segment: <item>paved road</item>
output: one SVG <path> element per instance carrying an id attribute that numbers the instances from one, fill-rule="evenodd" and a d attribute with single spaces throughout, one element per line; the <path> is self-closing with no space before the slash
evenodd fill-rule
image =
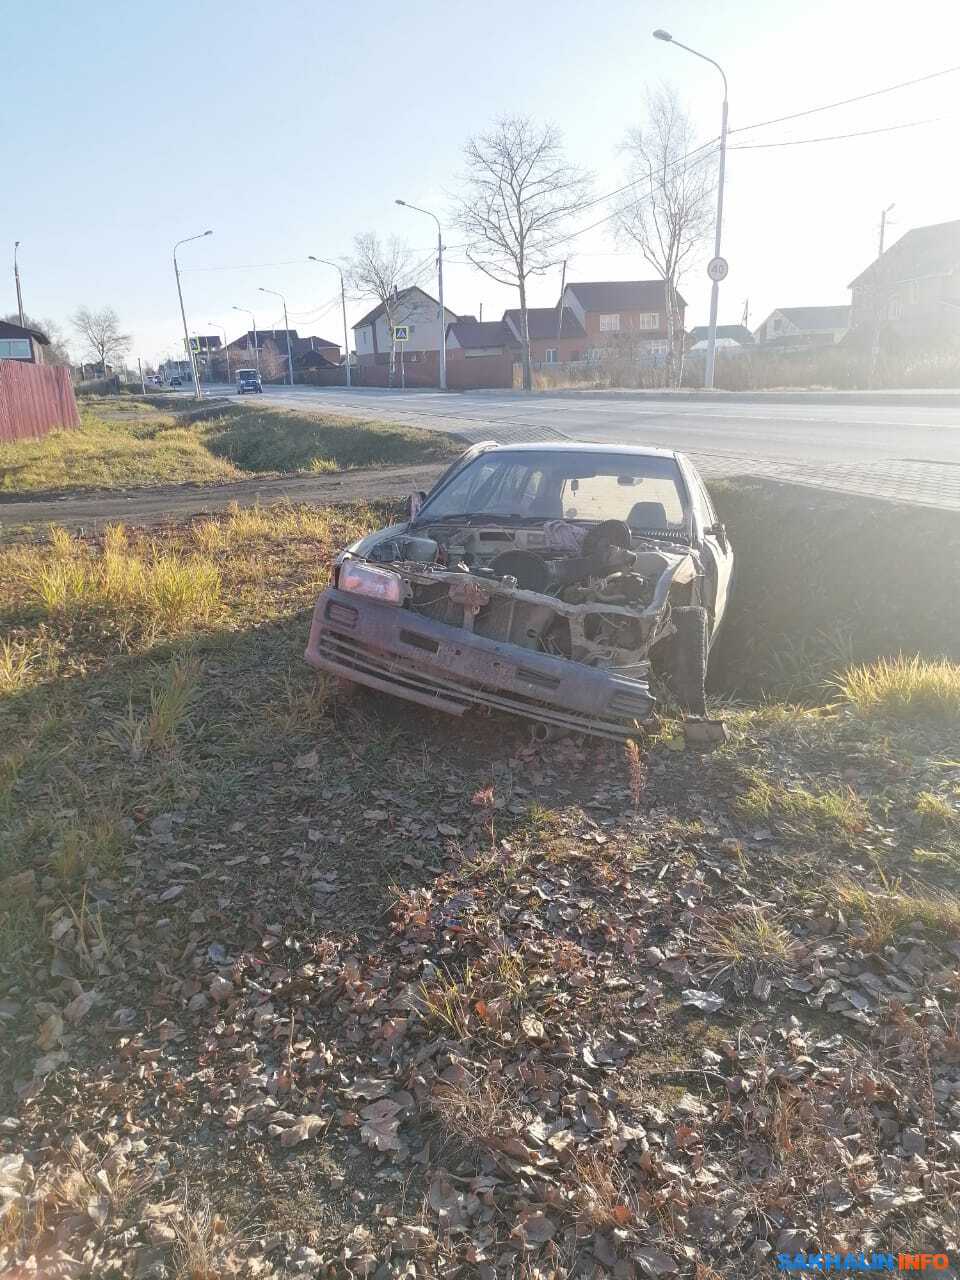
<path id="1" fill-rule="evenodd" d="M 960 406 L 939 403 L 934 395 L 915 405 L 872 403 L 765 403 L 736 401 L 642 400 L 615 392 L 566 397 L 528 396 L 509 392 L 444 394 L 439 392 L 269 387 L 264 393 L 263 402 L 351 414 L 384 421 L 403 421 L 429 429 L 450 431 L 471 440 L 492 438 L 506 442 L 563 437 L 607 443 L 650 444 L 684 450 L 710 475 L 750 474 L 912 503 L 960 510 Z"/>

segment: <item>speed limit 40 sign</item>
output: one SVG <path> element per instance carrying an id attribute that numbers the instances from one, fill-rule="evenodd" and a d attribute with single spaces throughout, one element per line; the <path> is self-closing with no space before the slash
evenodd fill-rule
<path id="1" fill-rule="evenodd" d="M 707 266 L 707 273 L 709 278 L 715 282 L 720 282 L 728 275 L 728 265 L 727 260 L 722 257 L 717 256 L 710 260 Z"/>

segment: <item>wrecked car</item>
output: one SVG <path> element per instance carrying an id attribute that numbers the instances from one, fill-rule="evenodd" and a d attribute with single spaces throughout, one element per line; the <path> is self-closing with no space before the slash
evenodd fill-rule
<path id="1" fill-rule="evenodd" d="M 619 739 L 630 737 L 654 710 L 651 671 L 666 683 L 679 706 L 703 716 L 708 652 L 724 614 L 733 563 L 732 549 L 701 478 L 685 455 L 663 449 L 567 443 L 504 445 L 488 442 L 473 446 L 449 468 L 428 494 L 413 495 L 407 521 L 364 536 L 335 559 L 332 584 L 317 601 L 305 657 L 310 664 L 343 679 L 456 715 L 478 705 L 527 717 L 540 725 Z"/>

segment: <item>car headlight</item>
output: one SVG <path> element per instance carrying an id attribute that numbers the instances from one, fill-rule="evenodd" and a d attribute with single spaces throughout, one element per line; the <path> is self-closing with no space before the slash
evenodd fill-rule
<path id="1" fill-rule="evenodd" d="M 397 574 L 375 567 L 356 559 L 348 559 L 341 565 L 337 583 L 339 589 L 375 599 L 383 603 L 400 604 L 403 596 L 402 581 Z"/>

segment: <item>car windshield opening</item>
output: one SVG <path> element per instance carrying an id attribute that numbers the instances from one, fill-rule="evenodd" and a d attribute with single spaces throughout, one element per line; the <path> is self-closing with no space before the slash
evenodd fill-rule
<path id="1" fill-rule="evenodd" d="M 427 501 L 417 516 L 417 525 L 445 519 L 484 516 L 546 520 L 625 521 L 632 529 L 680 529 L 685 523 L 684 485 L 677 462 L 671 457 L 576 451 L 526 450 L 522 452 L 494 452 L 479 456 L 457 473 L 445 487 Z"/>

